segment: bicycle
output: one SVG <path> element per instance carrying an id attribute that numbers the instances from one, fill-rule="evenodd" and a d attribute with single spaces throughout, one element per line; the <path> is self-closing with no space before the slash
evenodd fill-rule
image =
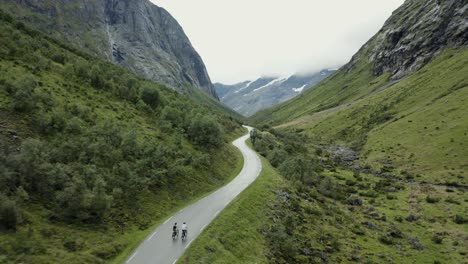
<path id="1" fill-rule="evenodd" d="M 173 229 L 172 236 L 173 241 L 174 240 L 178 238 L 179 234 L 179 229 L 175 229 L 174 231 Z"/>

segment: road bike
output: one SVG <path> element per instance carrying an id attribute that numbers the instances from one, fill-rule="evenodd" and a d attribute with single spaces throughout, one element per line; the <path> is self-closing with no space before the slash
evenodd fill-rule
<path id="1" fill-rule="evenodd" d="M 173 229 L 172 236 L 173 241 L 174 240 L 178 238 L 179 234 L 179 229 L 175 229 L 174 231 Z"/>

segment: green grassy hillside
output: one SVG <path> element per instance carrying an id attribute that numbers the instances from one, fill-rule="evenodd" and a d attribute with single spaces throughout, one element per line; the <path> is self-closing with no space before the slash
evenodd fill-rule
<path id="1" fill-rule="evenodd" d="M 256 114 L 250 121 L 258 126 L 299 130 L 315 139 L 315 143 L 327 147 L 342 145 L 359 153 L 360 160 L 356 165 L 411 180 L 424 181 L 440 184 L 468 186 L 468 178 L 465 174 L 468 166 L 466 159 L 468 155 L 466 147 L 468 128 L 466 100 L 468 95 L 468 47 L 466 25 L 467 5 L 462 1 L 437 1 L 407 0 L 402 6 L 393 12 L 380 31 L 365 44 L 352 58 L 349 62 L 315 88 L 292 100 Z"/>
<path id="2" fill-rule="evenodd" d="M 316 113 L 308 118 L 300 119 L 290 125 L 312 136 L 319 142 L 326 145 L 341 144 L 348 145 L 361 153 L 361 165 L 381 170 L 384 166 L 402 177 L 410 177 L 422 181 L 468 185 L 466 173 L 468 166 L 466 159 L 468 155 L 466 144 L 468 140 L 468 121 L 464 117 L 468 115 L 467 101 L 468 97 L 468 80 L 466 76 L 468 61 L 468 48 L 458 50 L 447 50 L 417 73 L 374 95 L 333 110 Z"/>
<path id="3" fill-rule="evenodd" d="M 227 207 L 191 246 L 179 262 L 184 263 L 408 263 L 465 263 L 467 252 L 468 217 L 466 191 L 453 188 L 402 183 L 347 169 L 334 162 L 332 153 L 314 146 L 314 140 L 300 133 L 292 133 L 272 129 L 264 132 L 258 132 L 255 141 L 255 149 L 267 158 L 263 160 L 264 170 L 258 180 Z"/>
<path id="4" fill-rule="evenodd" d="M 229 144 L 232 139 L 244 132 L 235 119 L 221 112 L 202 105 L 163 86 L 146 80 L 31 29 L 0 11 L 0 263 L 102 263 L 120 260 L 160 221 L 183 206 L 221 186 L 234 176 L 241 164 L 238 152 Z"/>

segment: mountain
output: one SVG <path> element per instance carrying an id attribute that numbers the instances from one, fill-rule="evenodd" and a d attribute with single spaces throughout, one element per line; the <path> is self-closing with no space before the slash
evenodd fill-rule
<path id="1" fill-rule="evenodd" d="M 141 76 L 164 84 L 181 92 L 194 87 L 203 91 L 212 97 L 217 98 L 216 94 L 202 59 L 192 46 L 180 25 L 166 10 L 157 6 L 146 0 L 86 0 L 82 1 L 52 0 L 41 1 L 25 0 L 8 0 L 0 2 L 0 7 L 20 20 L 52 36 L 60 38 L 91 53 L 121 66 Z"/>
<path id="2" fill-rule="evenodd" d="M 335 70 L 323 70 L 317 73 L 306 75 L 293 75 L 287 78 L 267 77 L 263 77 L 253 81 L 247 81 L 231 85 L 226 85 L 219 83 L 214 84 L 216 90 L 222 102 L 236 111 L 245 116 L 250 116 L 258 111 L 275 105 L 288 100 L 311 88 L 318 83 L 332 74 Z"/>
<path id="3" fill-rule="evenodd" d="M 410 175 L 422 181 L 468 185 L 468 180 L 463 174 L 466 168 L 467 147 L 461 142 L 466 142 L 466 132 L 468 128 L 466 102 L 468 95 L 468 2 L 459 0 L 443 1 L 407 0 L 386 22 L 381 30 L 364 45 L 353 57 L 350 62 L 341 68 L 334 74 L 311 90 L 307 91 L 301 96 L 271 108 L 259 112 L 250 119 L 258 125 L 271 125 L 280 128 L 297 129 L 313 137 L 320 142 L 327 145 L 344 144 L 358 151 L 361 165 L 378 170 L 391 169 L 393 173 L 401 176 Z"/>
<path id="4" fill-rule="evenodd" d="M 228 263 L 467 263 L 468 187 L 468 37 L 468 0 L 408 0 L 395 11 L 382 28 L 344 67 L 312 89 L 293 99 L 255 114 L 250 120 L 258 128 L 251 133 L 252 146 L 264 157 L 264 169 L 260 178 L 220 215 L 179 260 L 184 263 L 212 263 L 220 259 Z M 223 234 L 223 239 L 214 241 L 218 234 Z"/>
<path id="5" fill-rule="evenodd" d="M 31 28 L 0 10 L 0 263 L 120 263 L 152 229 L 155 224 L 163 221 L 174 210 L 224 185 L 240 170 L 241 159 L 229 141 L 244 132 L 239 123 L 224 113 L 205 106 L 162 85 L 143 78 L 111 63 Z M 204 92 L 194 89 L 196 97 Z"/>

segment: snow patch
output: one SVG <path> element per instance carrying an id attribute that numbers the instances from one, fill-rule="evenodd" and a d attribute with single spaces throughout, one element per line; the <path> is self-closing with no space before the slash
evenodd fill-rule
<path id="1" fill-rule="evenodd" d="M 301 93 L 304 89 L 306 85 L 301 86 L 303 87 L 296 88 L 292 88 L 293 91 L 296 92 Z"/>
<path id="2" fill-rule="evenodd" d="M 267 87 L 276 83 L 283 82 L 287 80 L 286 78 L 280 78 L 276 79 L 265 85 L 253 90 L 253 92 L 255 92 L 262 89 Z"/>
<path id="3" fill-rule="evenodd" d="M 247 85 L 243 87 L 236 91 L 235 93 L 238 93 L 245 89 L 246 89 L 255 81 L 250 81 L 246 84 Z"/>

